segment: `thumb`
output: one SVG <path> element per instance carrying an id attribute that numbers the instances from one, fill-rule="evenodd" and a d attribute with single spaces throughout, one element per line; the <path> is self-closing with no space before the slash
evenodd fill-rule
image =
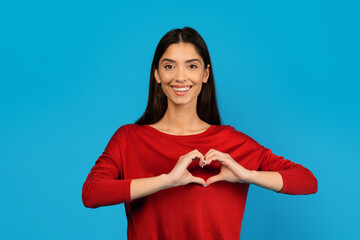
<path id="1" fill-rule="evenodd" d="M 204 185 L 205 187 L 206 183 L 205 180 L 199 177 L 193 177 L 192 180 L 193 183 L 198 183 L 196 184 Z"/>
<path id="2" fill-rule="evenodd" d="M 207 186 L 210 185 L 210 184 L 218 181 L 222 181 L 223 180 L 221 175 L 219 174 L 214 176 L 213 176 L 207 179 L 206 184 Z"/>

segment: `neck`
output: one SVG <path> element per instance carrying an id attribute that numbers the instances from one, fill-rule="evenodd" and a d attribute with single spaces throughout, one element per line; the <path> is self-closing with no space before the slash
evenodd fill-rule
<path id="1" fill-rule="evenodd" d="M 168 107 L 162 119 L 158 122 L 161 128 L 171 130 L 195 130 L 204 127 L 204 122 L 198 117 L 196 109 L 196 101 L 193 101 L 193 103 L 185 105 L 176 105 L 171 102 L 168 102 Z"/>

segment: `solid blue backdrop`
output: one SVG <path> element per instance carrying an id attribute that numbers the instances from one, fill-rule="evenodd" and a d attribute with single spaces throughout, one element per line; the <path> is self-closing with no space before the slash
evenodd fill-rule
<path id="1" fill-rule="evenodd" d="M 220 111 L 224 124 L 229 124 L 248 135 L 275 153 L 309 168 L 318 179 L 319 189 L 316 195 L 294 196 L 280 194 L 254 186 L 250 187 L 241 234 L 241 239 L 360 239 L 358 228 L 359 203 L 358 170 L 360 166 L 358 156 L 359 114 L 359 5 L 353 1 L 225 1 L 214 2 L 210 1 L 145 2 L 123 3 L 119 1 L 0 1 L 0 61 L 1 167 L 0 182 L 1 190 L 0 239 L 126 239 L 127 223 L 123 204 L 95 209 L 84 208 L 81 198 L 81 188 L 91 168 L 104 149 L 112 134 L 122 125 L 136 121 L 144 111 L 147 101 L 151 61 L 158 41 L 169 30 L 186 26 L 194 27 L 207 42 L 212 60 Z"/>

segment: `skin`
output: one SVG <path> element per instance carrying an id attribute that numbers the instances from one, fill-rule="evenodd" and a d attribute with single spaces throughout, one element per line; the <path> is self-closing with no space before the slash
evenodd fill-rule
<path id="1" fill-rule="evenodd" d="M 204 131 L 211 126 L 199 118 L 196 111 L 197 98 L 202 88 L 202 84 L 206 84 L 209 76 L 209 65 L 205 66 L 204 62 L 192 44 L 180 42 L 169 46 L 160 59 L 158 68 L 154 72 L 154 76 L 156 80 L 161 86 L 168 100 L 168 107 L 163 117 L 157 123 L 150 125 L 158 130 L 169 134 L 178 135 L 188 135 L 200 133 Z M 234 183 L 247 183 L 254 184 L 275 191 L 280 191 L 283 186 L 282 176 L 277 172 L 255 171 L 246 169 L 236 162 L 229 154 L 221 152 L 215 149 L 211 149 L 204 155 L 195 149 L 179 157 L 177 162 L 171 172 L 154 177 L 147 178 L 133 179 L 130 187 L 131 199 L 139 198 L 164 189 L 194 183 L 200 184 L 205 187 L 218 181 L 226 181 Z M 220 173 L 205 180 L 199 177 L 194 176 L 186 169 L 194 159 L 199 162 L 199 167 L 205 167 L 213 161 L 218 161 L 221 165 L 221 169 Z M 190 91 L 184 96 L 179 96 L 174 93 L 172 87 L 174 85 L 192 85 Z M 188 61 L 192 59 L 198 60 Z"/>
<path id="2" fill-rule="evenodd" d="M 202 84 L 206 84 L 209 76 L 209 65 L 205 68 L 204 62 L 200 55 L 197 53 L 195 48 L 192 44 L 180 42 L 180 43 L 170 45 L 159 60 L 159 65 L 158 69 L 155 69 L 154 76 L 157 82 L 161 84 L 162 89 L 167 97 L 168 103 L 168 107 L 162 119 L 151 126 L 161 131 L 176 135 L 189 135 L 205 131 L 210 125 L 199 118 L 196 111 L 197 98 L 202 88 Z M 189 92 L 184 96 L 180 96 L 176 95 L 171 87 L 175 85 L 190 85 L 192 86 Z M 190 62 L 186 62 L 192 59 L 198 59 Z"/>

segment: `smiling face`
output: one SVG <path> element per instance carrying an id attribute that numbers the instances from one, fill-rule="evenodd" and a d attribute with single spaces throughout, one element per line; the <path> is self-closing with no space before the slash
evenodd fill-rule
<path id="1" fill-rule="evenodd" d="M 168 99 L 168 103 L 179 104 L 187 104 L 192 103 L 196 105 L 197 98 L 200 92 L 201 92 L 202 84 L 207 82 L 209 75 L 209 63 L 206 69 L 205 68 L 203 59 L 197 52 L 194 45 L 189 43 L 179 42 L 170 45 L 163 54 L 159 61 L 158 69 L 155 69 L 154 73 L 156 81 L 161 84 L 162 89 Z"/>

